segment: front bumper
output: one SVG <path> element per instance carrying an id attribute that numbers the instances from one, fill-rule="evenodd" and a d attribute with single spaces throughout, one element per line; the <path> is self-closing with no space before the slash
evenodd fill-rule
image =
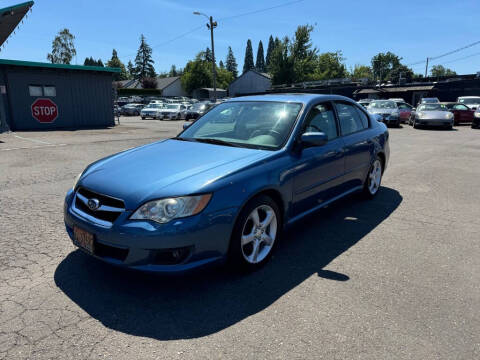
<path id="1" fill-rule="evenodd" d="M 90 255 L 108 263 L 124 267 L 145 271 L 169 273 L 183 272 L 210 264 L 226 261 L 230 237 L 237 212 L 236 208 L 224 209 L 220 211 L 205 213 L 186 218 L 174 220 L 165 224 L 160 224 L 148 221 L 128 220 L 132 212 L 127 210 L 109 227 L 96 224 L 71 207 L 74 195 L 71 189 L 65 198 L 64 211 L 64 220 L 67 232 L 71 240 L 74 241 L 73 228 L 77 227 L 94 235 L 95 245 L 94 253 Z"/>
<path id="2" fill-rule="evenodd" d="M 453 126 L 454 124 L 454 120 L 453 118 L 451 119 L 416 119 L 416 123 L 417 125 L 426 126 L 438 126 L 442 127 Z"/>

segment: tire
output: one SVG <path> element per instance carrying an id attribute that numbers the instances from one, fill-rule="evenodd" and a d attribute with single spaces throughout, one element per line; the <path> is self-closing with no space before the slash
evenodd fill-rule
<path id="1" fill-rule="evenodd" d="M 246 271 L 253 271 L 261 267 L 269 260 L 280 237 L 282 226 L 282 219 L 279 207 L 275 201 L 266 195 L 261 195 L 254 198 L 247 203 L 241 211 L 234 226 L 230 241 L 229 252 L 228 257 L 229 263 L 235 270 Z"/>
<path id="2" fill-rule="evenodd" d="M 418 129 L 419 127 L 418 123 L 417 125 L 414 119 L 413 124 L 413 128 Z"/>
<path id="3" fill-rule="evenodd" d="M 142 120 L 145 120 L 145 117 L 141 117 Z"/>
<path id="4" fill-rule="evenodd" d="M 376 157 L 370 168 L 365 181 L 364 184 L 363 192 L 366 198 L 371 199 L 375 197 L 379 190 L 381 186 L 381 182 L 383 174 L 383 163 L 379 156 Z"/>

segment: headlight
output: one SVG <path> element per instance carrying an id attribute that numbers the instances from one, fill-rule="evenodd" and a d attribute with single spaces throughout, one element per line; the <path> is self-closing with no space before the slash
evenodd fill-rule
<path id="1" fill-rule="evenodd" d="M 448 112 L 446 116 L 448 120 L 449 119 L 450 119 L 454 117 L 453 113 L 449 112 Z"/>
<path id="2" fill-rule="evenodd" d="M 479 118 L 480 118 L 480 111 L 479 113 L 478 111 L 474 113 L 474 117 Z"/>
<path id="3" fill-rule="evenodd" d="M 418 112 L 417 114 L 419 118 L 422 118 L 424 115 L 424 113 L 422 112 Z"/>
<path id="4" fill-rule="evenodd" d="M 204 194 L 206 195 L 190 196 L 161 199 L 148 202 L 144 204 L 131 215 L 130 219 L 139 220 L 151 220 L 160 223 L 166 223 L 174 219 L 186 217 L 198 214 L 207 206 L 211 198 L 212 194 Z"/>
<path id="5" fill-rule="evenodd" d="M 75 187 L 76 187 L 79 180 L 83 174 L 83 172 L 80 173 L 76 176 L 74 180 L 73 189 L 75 189 Z"/>

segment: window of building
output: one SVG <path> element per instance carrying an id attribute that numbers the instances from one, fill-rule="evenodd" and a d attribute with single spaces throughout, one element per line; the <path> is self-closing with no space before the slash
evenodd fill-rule
<path id="1" fill-rule="evenodd" d="M 54 86 L 43 86 L 44 96 L 53 97 L 57 96 L 56 95 L 56 87 Z"/>
<path id="2" fill-rule="evenodd" d="M 32 96 L 38 97 L 39 96 L 43 96 L 43 93 L 42 86 L 36 85 L 30 85 L 29 88 L 29 95 Z"/>

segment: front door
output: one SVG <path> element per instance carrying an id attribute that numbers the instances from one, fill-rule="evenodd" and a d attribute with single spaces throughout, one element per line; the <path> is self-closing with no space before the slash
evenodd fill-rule
<path id="1" fill-rule="evenodd" d="M 299 154 L 292 155 L 296 159 L 292 168 L 294 172 L 293 187 L 294 216 L 301 214 L 331 199 L 339 194 L 341 185 L 343 181 L 344 165 L 343 140 L 339 136 L 338 126 L 332 103 L 328 102 L 324 102 L 316 105 L 309 112 L 304 121 L 301 133 L 312 132 L 324 132 L 328 137 L 328 142 L 322 146 L 303 148 Z"/>

